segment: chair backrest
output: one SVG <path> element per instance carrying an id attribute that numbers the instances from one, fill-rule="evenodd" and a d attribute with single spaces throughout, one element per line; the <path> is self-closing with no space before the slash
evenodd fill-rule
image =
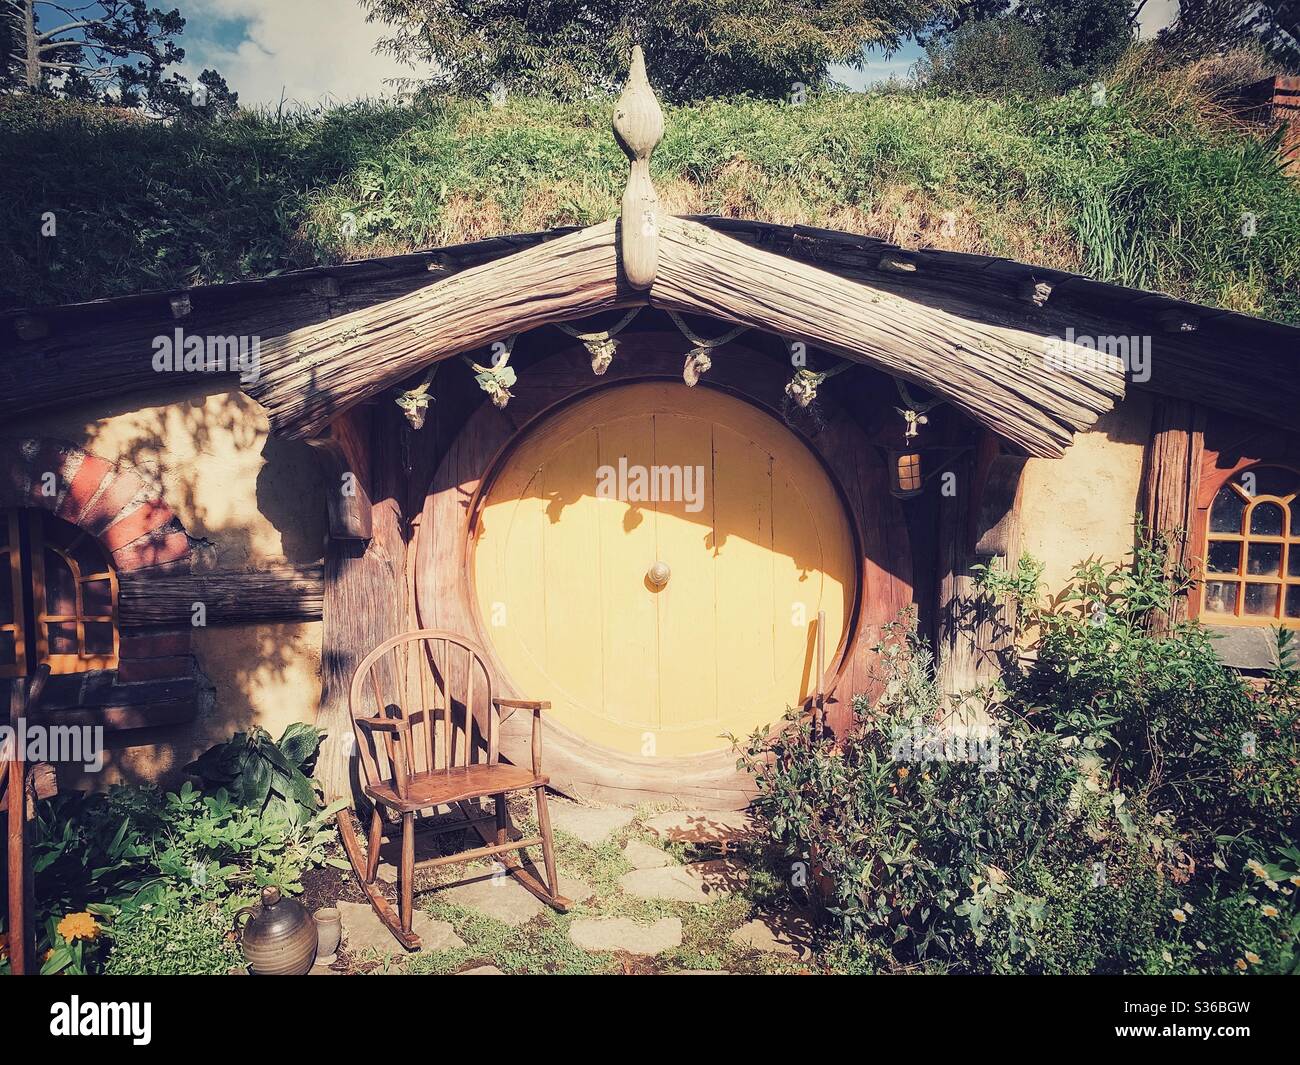
<path id="1" fill-rule="evenodd" d="M 350 707 L 358 749 L 366 778 L 372 784 L 390 782 L 415 773 L 479 763 L 498 763 L 500 722 L 493 700 L 496 694 L 493 674 L 481 649 L 463 636 L 448 630 L 422 629 L 390 637 L 369 653 L 356 669 L 350 688 Z M 356 723 L 360 718 L 401 719 L 409 723 L 409 730 L 374 734 Z"/>

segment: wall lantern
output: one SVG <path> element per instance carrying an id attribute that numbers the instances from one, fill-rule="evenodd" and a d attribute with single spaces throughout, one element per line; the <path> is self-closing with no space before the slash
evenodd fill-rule
<path id="1" fill-rule="evenodd" d="M 921 452 L 892 450 L 889 452 L 890 486 L 891 494 L 900 499 L 912 498 L 923 492 L 924 482 Z"/>

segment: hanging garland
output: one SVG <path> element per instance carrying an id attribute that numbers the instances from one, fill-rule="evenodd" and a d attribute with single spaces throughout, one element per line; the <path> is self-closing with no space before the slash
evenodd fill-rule
<path id="1" fill-rule="evenodd" d="M 686 358 L 683 371 L 684 382 L 689 387 L 694 387 L 702 375 L 712 368 L 711 350 L 731 341 L 743 333 L 747 327 L 739 326 L 714 339 L 706 339 L 696 334 L 676 312 L 669 310 L 668 315 L 682 334 L 693 346 Z"/>
<path id="2" fill-rule="evenodd" d="M 895 408 L 904 420 L 904 440 L 909 442 L 917 436 L 921 425 L 928 424 L 927 412 L 945 401 L 939 397 L 927 403 L 920 403 L 916 401 L 901 378 L 894 378 L 896 387 L 905 405 L 905 408 Z"/>
<path id="3" fill-rule="evenodd" d="M 460 356 L 475 372 L 475 379 L 483 391 L 487 393 L 495 407 L 503 410 L 513 396 L 509 389 L 516 383 L 517 376 L 514 370 L 508 364 L 518 333 L 505 338 L 505 354 L 491 366 L 483 366 L 464 355 Z"/>
<path id="4" fill-rule="evenodd" d="M 423 427 L 431 399 L 429 394 L 432 382 L 440 364 L 434 363 L 429 369 L 421 383 L 414 388 L 398 392 L 395 400 L 413 431 L 418 431 Z"/>
<path id="5" fill-rule="evenodd" d="M 797 370 L 785 388 L 785 394 L 801 408 L 807 410 L 816 399 L 818 388 L 828 379 L 852 367 L 852 362 L 843 362 L 825 371 L 814 371 L 806 367 Z"/>
<path id="6" fill-rule="evenodd" d="M 597 375 L 604 375 L 609 367 L 616 352 L 618 342 L 615 338 L 637 315 L 641 309 L 639 305 L 628 311 L 619 321 L 605 331 L 583 332 L 562 322 L 555 323 L 562 331 L 582 342 L 590 354 L 592 371 Z"/>

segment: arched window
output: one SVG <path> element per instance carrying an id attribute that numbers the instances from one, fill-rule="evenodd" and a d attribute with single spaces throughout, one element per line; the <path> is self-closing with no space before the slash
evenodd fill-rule
<path id="1" fill-rule="evenodd" d="M 54 675 L 116 668 L 118 659 L 117 604 L 117 578 L 109 558 L 97 540 L 85 531 L 42 510 L 0 510 L 0 625 L 0 677 L 26 676 L 41 662 L 48 662 Z"/>
<path id="2" fill-rule="evenodd" d="M 1215 494 L 1209 512 L 1204 551 L 1205 565 L 1202 620 L 1211 624 L 1300 625 L 1300 473 L 1280 467 L 1256 466 L 1237 473 Z"/>

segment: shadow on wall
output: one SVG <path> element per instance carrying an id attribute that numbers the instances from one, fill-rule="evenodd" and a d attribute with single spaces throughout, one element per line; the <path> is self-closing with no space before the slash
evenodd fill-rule
<path id="1" fill-rule="evenodd" d="M 146 480 L 156 483 L 194 542 L 194 569 L 206 571 L 241 571 L 286 564 L 309 564 L 322 559 L 326 530 L 321 474 L 311 447 L 270 437 L 262 408 L 236 389 L 207 387 L 182 393 L 169 389 L 19 423 L 15 434 L 65 439 L 113 462 L 134 466 Z M 195 630 L 193 648 L 205 688 L 196 720 L 183 726 L 131 731 L 112 740 L 105 770 L 98 779 L 69 777 L 68 787 L 100 787 L 111 781 L 179 780 L 184 765 L 213 743 L 257 723 L 276 735 L 292 720 L 313 720 L 319 703 L 320 624 L 315 622 L 225 626 Z"/>

